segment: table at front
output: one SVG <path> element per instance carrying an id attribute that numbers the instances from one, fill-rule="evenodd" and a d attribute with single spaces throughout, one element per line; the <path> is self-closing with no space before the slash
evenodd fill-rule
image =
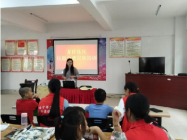
<path id="1" fill-rule="evenodd" d="M 78 88 L 76 89 L 71 89 L 61 88 L 60 93 L 60 95 L 64 97 L 64 98 L 68 100 L 69 103 L 78 103 L 85 104 L 96 103 L 94 99 L 94 93 L 96 89 L 97 88 L 95 88 L 91 90 L 79 90 Z"/>
<path id="2" fill-rule="evenodd" d="M 21 129 L 21 125 L 18 125 L 10 124 L 6 130 L 2 131 L 1 132 L 1 140 L 3 140 L 4 136 L 5 136 L 9 133 L 13 131 L 12 127 L 19 128 L 17 129 Z M 104 133 L 106 136 L 108 140 L 110 140 L 112 133 L 108 132 L 104 132 Z M 54 136 L 49 140 L 54 140 L 55 138 L 55 136 Z M 8 140 L 7 138 L 6 140 Z"/>
<path id="3" fill-rule="evenodd" d="M 96 88 L 91 89 L 93 90 L 79 90 L 78 88 L 74 89 L 71 89 L 61 88 L 60 93 L 61 96 L 68 100 L 69 103 L 80 103 L 85 104 L 96 103 L 94 99 L 94 93 L 96 89 Z M 48 93 L 49 95 L 48 87 L 46 86 L 38 86 L 37 89 L 37 93 L 40 99 L 46 97 Z"/>

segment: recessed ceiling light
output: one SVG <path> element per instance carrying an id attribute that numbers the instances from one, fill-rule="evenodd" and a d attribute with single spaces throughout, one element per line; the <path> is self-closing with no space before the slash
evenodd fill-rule
<path id="1" fill-rule="evenodd" d="M 44 22 L 49 22 L 47 20 L 35 14 L 31 13 L 29 14 L 33 16 L 34 16 L 40 19 L 41 20 L 46 21 Z"/>
<path id="2" fill-rule="evenodd" d="M 158 6 L 155 16 L 156 15 L 157 16 L 159 11 L 161 7 L 161 5 Z"/>

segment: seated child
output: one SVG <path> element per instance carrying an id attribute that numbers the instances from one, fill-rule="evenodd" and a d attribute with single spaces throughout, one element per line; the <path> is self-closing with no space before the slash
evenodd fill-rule
<path id="1" fill-rule="evenodd" d="M 100 140 L 107 140 L 107 139 L 104 133 L 103 134 L 101 130 L 99 127 L 95 126 L 90 127 L 90 129 L 87 125 L 87 122 L 85 116 L 85 111 L 80 107 L 67 107 L 63 112 L 63 116 L 59 117 L 58 116 L 55 120 L 55 136 L 56 140 L 84 140 L 83 138 L 86 132 L 90 134 L 97 134 L 100 138 Z"/>
<path id="2" fill-rule="evenodd" d="M 85 111 L 89 113 L 89 118 L 99 118 L 106 119 L 108 114 L 111 113 L 112 113 L 113 109 L 113 108 L 108 105 L 104 105 L 104 101 L 106 100 L 106 94 L 105 90 L 101 89 L 97 89 L 94 94 L 95 99 L 97 103 L 98 104 L 91 104 L 85 108 Z"/>
<path id="3" fill-rule="evenodd" d="M 19 90 L 19 94 L 20 94 L 22 98 L 17 100 L 16 103 L 16 107 L 17 115 L 21 115 L 21 113 L 27 113 L 30 121 L 32 125 L 33 123 L 34 125 L 33 120 L 33 112 L 36 108 L 37 110 L 38 104 L 36 100 L 33 100 L 39 97 L 37 95 L 33 95 L 33 91 L 32 93 L 31 88 L 27 87 L 23 87 L 25 88 L 20 88 Z"/>

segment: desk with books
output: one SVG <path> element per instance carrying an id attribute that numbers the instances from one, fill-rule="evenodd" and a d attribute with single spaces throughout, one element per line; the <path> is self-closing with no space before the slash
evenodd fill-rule
<path id="1" fill-rule="evenodd" d="M 7 129 L 6 129 L 3 131 L 1 131 L 1 140 L 3 140 L 4 136 L 5 136 L 11 132 L 14 131 L 12 128 L 13 127 L 20 129 L 21 129 L 21 125 L 10 124 Z M 106 136 L 108 140 L 110 140 L 112 133 L 110 132 L 104 132 L 104 133 Z M 49 139 L 51 140 L 55 140 L 55 136 L 54 135 Z M 9 139 L 4 139 L 7 140 Z"/>
<path id="2" fill-rule="evenodd" d="M 11 124 L 10 124 L 7 129 L 6 129 L 3 131 L 1 131 L 1 140 L 3 140 L 4 136 L 5 136 L 11 132 L 15 131 L 15 130 L 11 128 L 13 127 L 19 129 L 21 129 L 21 125 Z M 54 140 L 55 138 L 55 136 L 52 136 L 50 140 Z M 10 140 L 8 138 L 4 140 Z"/>

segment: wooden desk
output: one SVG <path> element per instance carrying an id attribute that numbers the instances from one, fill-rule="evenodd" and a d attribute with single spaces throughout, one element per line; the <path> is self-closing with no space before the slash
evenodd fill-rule
<path id="1" fill-rule="evenodd" d="M 103 132 L 106 136 L 108 140 L 112 139 L 111 138 L 112 133 L 110 132 Z"/>
<path id="2" fill-rule="evenodd" d="M 86 107 L 87 106 L 90 104 L 74 104 L 70 103 L 69 106 L 78 106 L 83 108 L 84 110 Z M 16 106 L 12 106 L 12 109 L 16 109 Z"/>
<path id="3" fill-rule="evenodd" d="M 158 113 L 151 111 L 150 110 L 149 114 L 152 118 L 156 118 L 159 126 L 162 126 L 162 117 L 165 117 L 170 118 L 170 115 L 168 111 L 167 110 L 163 110 L 163 112 L 158 112 Z M 157 109 L 159 109 L 158 107 Z M 161 108 L 160 110 L 162 110 Z"/>
<path id="4" fill-rule="evenodd" d="M 2 131 L 1 132 L 1 140 L 3 140 L 4 136 L 13 131 L 12 127 L 17 127 L 15 128 L 21 129 L 21 125 L 18 125 L 10 124 L 6 130 Z M 110 140 L 112 133 L 108 132 L 104 132 L 104 133 L 106 136 L 108 140 Z M 54 140 L 55 138 L 55 136 L 54 136 L 49 140 Z M 8 140 L 8 139 L 7 138 L 7 140 Z"/>
<path id="5" fill-rule="evenodd" d="M 49 94 L 48 86 L 37 86 L 37 94 L 39 97 L 41 99 L 45 97 Z"/>
<path id="6" fill-rule="evenodd" d="M 69 104 L 69 106 L 77 106 L 81 107 L 85 110 L 86 107 L 90 105 L 91 104 Z"/>
<path id="7" fill-rule="evenodd" d="M 170 118 L 170 115 L 168 111 L 167 110 L 163 110 L 163 112 L 158 112 L 158 113 L 151 111 L 149 113 L 150 116 L 153 117 L 165 117 Z M 158 107 L 157 109 L 159 109 Z M 162 110 L 161 108 L 160 110 Z"/>
<path id="8" fill-rule="evenodd" d="M 10 124 L 6 130 L 2 131 L 1 132 L 1 140 L 5 137 L 4 136 L 13 131 L 15 131 L 11 128 L 14 127 L 20 129 L 21 129 L 21 125 Z M 55 136 L 54 136 L 49 140 L 54 140 L 55 138 Z M 8 140 L 8 139 L 7 138 L 7 140 Z"/>

